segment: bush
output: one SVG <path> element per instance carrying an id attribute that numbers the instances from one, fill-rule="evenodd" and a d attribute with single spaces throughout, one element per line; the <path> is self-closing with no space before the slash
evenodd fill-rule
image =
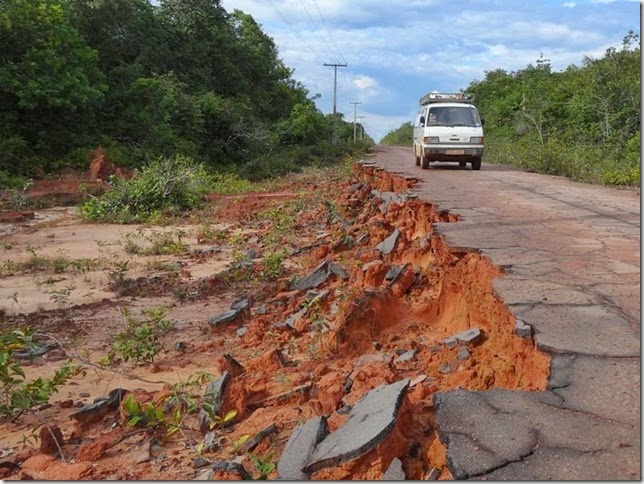
<path id="1" fill-rule="evenodd" d="M 155 161 L 146 166 L 130 180 L 116 179 L 111 180 L 112 188 L 101 197 L 92 197 L 78 207 L 84 220 L 121 223 L 136 223 L 153 221 L 163 215 L 178 215 L 183 211 L 199 207 L 203 202 L 203 195 L 209 191 L 209 185 L 212 181 L 201 165 L 197 165 L 189 158 L 179 155 L 173 158 L 163 158 Z"/>
<path id="2" fill-rule="evenodd" d="M 0 188 L 10 188 L 23 189 L 29 183 L 27 179 L 23 177 L 15 175 L 12 175 L 6 171 L 0 169 Z"/>
<path id="3" fill-rule="evenodd" d="M 29 328 L 6 331 L 0 337 L 0 418 L 17 418 L 34 407 L 48 403 L 51 396 L 58 391 L 59 387 L 63 385 L 81 371 L 79 368 L 68 363 L 64 365 L 56 371 L 51 379 L 38 378 L 31 381 L 27 379 L 21 364 L 16 355 L 17 350 L 29 353 L 39 345 L 34 341 L 35 331 Z"/>
<path id="4" fill-rule="evenodd" d="M 132 360 L 136 362 L 152 362 L 157 354 L 163 349 L 162 338 L 169 332 L 172 327 L 172 323 L 164 317 L 167 315 L 163 309 L 158 308 L 156 309 L 145 309 L 143 313 L 147 320 L 141 321 L 131 317 L 126 309 L 121 309 L 125 323 L 125 327 L 124 331 L 117 333 L 114 340 L 112 353 L 109 355 L 109 359 L 114 360 L 116 356 L 125 362 Z"/>

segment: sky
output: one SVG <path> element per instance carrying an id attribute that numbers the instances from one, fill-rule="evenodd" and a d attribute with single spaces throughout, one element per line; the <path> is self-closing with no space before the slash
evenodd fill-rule
<path id="1" fill-rule="evenodd" d="M 367 132 L 375 141 L 416 116 L 419 98 L 430 91 L 455 92 L 466 88 L 472 81 L 484 79 L 485 72 L 499 68 L 514 72 L 536 62 L 542 53 L 555 70 L 561 70 L 572 64 L 581 65 L 584 56 L 600 58 L 608 47 L 618 47 L 630 29 L 640 34 L 640 2 L 634 0 L 276 0 L 223 0 L 222 4 L 228 12 L 238 9 L 252 15 L 266 34 L 272 37 L 286 66 L 293 69 L 293 78 L 304 85 L 311 97 L 319 93 L 316 105 L 324 114 L 333 112 L 333 86 L 334 68 L 322 64 L 348 64 L 337 68 L 337 110 L 351 123 L 356 113 L 361 116 Z"/>

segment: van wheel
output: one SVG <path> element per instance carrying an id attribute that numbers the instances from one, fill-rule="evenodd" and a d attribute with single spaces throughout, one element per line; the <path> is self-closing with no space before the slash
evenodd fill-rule
<path id="1" fill-rule="evenodd" d="M 427 157 L 423 156 L 422 159 L 422 169 L 428 169 L 429 167 L 429 160 Z"/>
<path id="2" fill-rule="evenodd" d="M 480 170 L 481 168 L 481 158 L 474 158 L 471 163 L 472 169 L 473 170 Z"/>
<path id="3" fill-rule="evenodd" d="M 466 161 L 459 161 L 459 166 L 462 167 L 466 167 L 467 163 Z"/>

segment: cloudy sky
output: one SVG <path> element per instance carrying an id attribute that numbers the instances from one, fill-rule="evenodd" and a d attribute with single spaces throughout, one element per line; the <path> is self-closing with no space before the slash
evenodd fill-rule
<path id="1" fill-rule="evenodd" d="M 584 56 L 600 57 L 608 47 L 621 45 L 622 39 L 631 29 L 640 34 L 640 2 L 626 0 L 351 0 L 223 0 L 223 5 L 229 12 L 239 9 L 252 15 L 266 33 L 273 38 L 286 65 L 295 70 L 293 77 L 306 87 L 312 95 L 321 93 L 316 105 L 325 113 L 333 112 L 333 67 L 323 67 L 323 63 L 347 63 L 348 67 L 338 69 L 338 109 L 348 121 L 353 121 L 354 107 L 350 101 L 362 102 L 357 108 L 369 134 L 377 141 L 388 132 L 414 117 L 419 97 L 430 91 L 452 92 L 468 86 L 471 81 L 483 78 L 485 71 L 500 68 L 513 71 L 535 62 L 542 53 L 558 71 L 573 63 L 579 65 Z"/>

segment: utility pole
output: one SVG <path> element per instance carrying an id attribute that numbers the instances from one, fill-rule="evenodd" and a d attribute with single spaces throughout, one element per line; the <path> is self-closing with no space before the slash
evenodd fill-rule
<path id="1" fill-rule="evenodd" d="M 334 86 L 333 109 L 333 144 L 337 145 L 336 117 L 337 113 L 337 67 L 347 67 L 347 64 L 331 64 L 323 63 L 324 66 L 334 67 Z"/>
<path id="2" fill-rule="evenodd" d="M 357 105 L 363 103 L 356 101 L 352 101 L 349 103 L 354 105 L 354 134 L 353 139 L 354 143 L 356 142 L 357 138 Z"/>
<path id="3" fill-rule="evenodd" d="M 361 121 L 361 138 L 359 139 L 363 140 L 364 138 L 365 132 L 364 125 Z M 358 119 L 361 120 L 365 118 L 365 116 L 359 116 Z"/>

